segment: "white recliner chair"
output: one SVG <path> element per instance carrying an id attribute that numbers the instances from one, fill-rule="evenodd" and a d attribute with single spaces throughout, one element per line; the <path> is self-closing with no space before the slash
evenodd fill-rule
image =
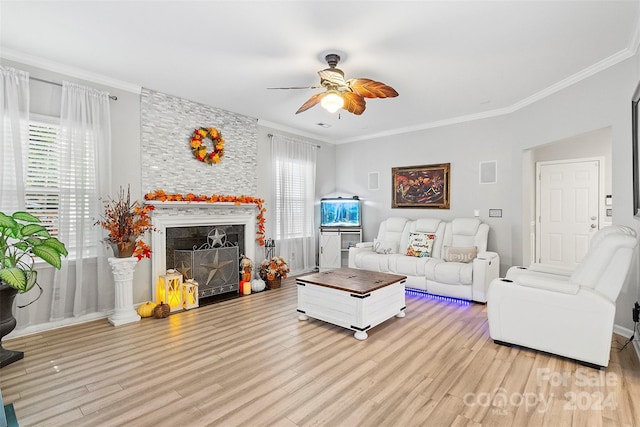
<path id="1" fill-rule="evenodd" d="M 615 303 L 630 267 L 637 242 L 636 233 L 628 227 L 612 226 L 603 228 L 593 239 L 590 250 L 573 272 L 569 275 L 550 272 L 524 269 L 510 270 L 507 277 L 493 280 L 489 286 L 487 307 L 490 335 L 497 343 L 518 345 L 574 359 L 586 364 L 604 367 L 608 366 L 616 307 Z"/>

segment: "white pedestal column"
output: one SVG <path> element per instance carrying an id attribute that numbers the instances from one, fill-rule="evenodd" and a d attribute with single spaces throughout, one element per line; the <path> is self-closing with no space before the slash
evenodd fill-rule
<path id="1" fill-rule="evenodd" d="M 114 312 L 108 319 L 112 325 L 117 326 L 128 323 L 139 321 L 140 317 L 135 310 L 133 305 L 132 288 L 133 274 L 138 261 L 136 257 L 122 258 L 118 258 L 112 257 L 107 260 L 111 266 L 114 277 L 115 285 L 115 308 Z"/>

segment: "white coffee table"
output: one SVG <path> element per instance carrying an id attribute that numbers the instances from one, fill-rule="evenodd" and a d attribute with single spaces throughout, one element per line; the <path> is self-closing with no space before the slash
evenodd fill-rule
<path id="1" fill-rule="evenodd" d="M 367 330 L 395 316 L 400 318 L 405 316 L 405 288 L 406 276 L 355 269 L 342 268 L 304 276 L 296 279 L 298 291 L 298 304 L 299 320 L 306 320 L 310 317 L 355 331 L 354 338 L 364 340 L 368 337 Z"/>

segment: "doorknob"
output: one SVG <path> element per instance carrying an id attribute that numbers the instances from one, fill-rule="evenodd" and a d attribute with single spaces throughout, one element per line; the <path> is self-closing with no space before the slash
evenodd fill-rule
<path id="1" fill-rule="evenodd" d="M 590 219 L 593 221 L 595 221 L 597 218 L 597 216 L 592 216 Z"/>
<path id="2" fill-rule="evenodd" d="M 593 229 L 594 229 L 598 226 L 596 224 L 592 224 L 589 226 Z"/>

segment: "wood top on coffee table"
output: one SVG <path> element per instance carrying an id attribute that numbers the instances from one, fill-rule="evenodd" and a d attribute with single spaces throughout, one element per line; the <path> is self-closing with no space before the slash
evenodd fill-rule
<path id="1" fill-rule="evenodd" d="M 303 276 L 296 279 L 296 282 L 313 284 L 354 293 L 359 294 L 366 294 L 381 288 L 406 279 L 406 276 L 357 269 L 345 268 L 336 269 Z"/>

